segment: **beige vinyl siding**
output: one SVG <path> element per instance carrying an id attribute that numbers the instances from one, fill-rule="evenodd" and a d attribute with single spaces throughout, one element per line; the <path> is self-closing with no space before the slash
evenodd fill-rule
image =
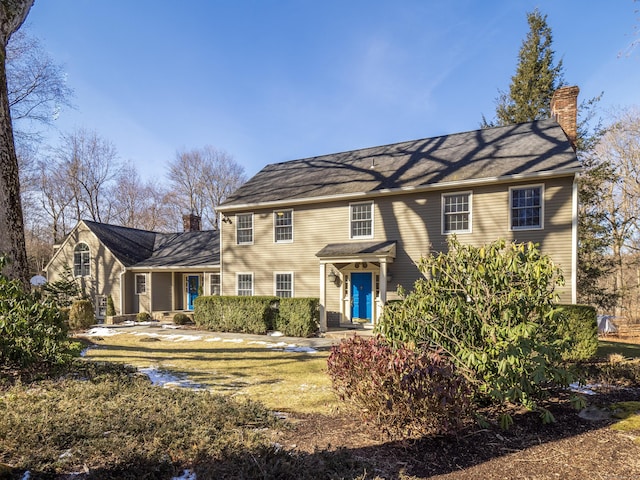
<path id="1" fill-rule="evenodd" d="M 168 311 L 172 310 L 172 301 L 170 293 L 172 286 L 172 272 L 155 272 L 151 274 L 151 291 L 153 311 Z"/>
<path id="2" fill-rule="evenodd" d="M 563 301 L 570 301 L 571 279 L 572 224 L 572 177 L 473 187 L 455 188 L 418 193 L 374 197 L 374 241 L 397 240 L 396 260 L 388 266 L 392 281 L 386 286 L 392 299 L 398 284 L 409 290 L 420 275 L 417 264 L 423 255 L 446 248 L 449 235 L 441 233 L 442 215 L 441 194 L 450 192 L 470 191 L 472 195 L 472 233 L 460 233 L 456 235 L 460 242 L 481 245 L 502 238 L 524 242 L 529 241 L 540 243 L 544 252 L 563 268 L 566 284 L 562 289 Z M 254 295 L 273 295 L 273 272 L 290 271 L 294 273 L 296 297 L 319 296 L 319 261 L 315 254 L 328 244 L 362 241 L 350 239 L 349 223 L 350 215 L 349 204 L 355 201 L 346 201 L 293 206 L 295 239 L 292 243 L 273 243 L 273 208 L 251 209 L 254 215 L 254 245 L 235 245 L 235 225 L 222 223 L 223 295 L 235 295 L 235 272 L 254 272 Z M 511 231 L 509 227 L 509 186 L 544 183 L 544 229 Z M 327 281 L 327 311 L 339 311 L 340 288 Z M 233 213 L 246 213 L 240 210 Z"/>
<path id="3" fill-rule="evenodd" d="M 77 281 L 84 292 L 88 295 L 96 308 L 98 304 L 98 296 L 112 296 L 117 314 L 120 314 L 120 273 L 123 267 L 117 259 L 99 242 L 97 238 L 84 224 L 80 224 L 65 241 L 47 268 L 48 281 L 53 282 L 63 278 L 65 264 L 69 266 L 73 274 L 74 248 L 79 243 L 85 243 L 89 246 L 90 256 L 90 277 L 77 277 Z"/>

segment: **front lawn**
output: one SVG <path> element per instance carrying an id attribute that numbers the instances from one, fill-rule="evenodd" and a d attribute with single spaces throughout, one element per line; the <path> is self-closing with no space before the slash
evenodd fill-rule
<path id="1" fill-rule="evenodd" d="M 286 345 L 278 345 L 278 340 L 266 336 L 264 342 L 249 341 L 241 338 L 191 337 L 180 335 L 159 335 L 131 334 L 127 333 L 106 337 L 95 337 L 91 339 L 97 346 L 86 350 L 86 357 L 91 360 L 117 362 L 141 368 L 153 368 L 152 372 L 167 371 L 179 378 L 187 379 L 191 385 L 218 393 L 229 394 L 237 398 L 249 398 L 261 402 L 270 409 L 278 411 L 306 413 L 330 413 L 336 411 L 339 405 L 326 372 L 326 361 L 329 351 L 290 348 Z"/>

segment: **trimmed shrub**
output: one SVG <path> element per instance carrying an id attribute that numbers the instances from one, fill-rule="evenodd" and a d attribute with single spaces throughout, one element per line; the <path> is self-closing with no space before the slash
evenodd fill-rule
<path id="1" fill-rule="evenodd" d="M 566 343 L 563 347 L 562 358 L 569 361 L 585 361 L 594 357 L 598 347 L 598 337 L 597 314 L 595 307 L 588 305 L 559 305 L 555 310 L 557 314 L 556 320 L 558 323 L 558 333 L 566 339 Z"/>
<path id="2" fill-rule="evenodd" d="M 275 329 L 288 336 L 307 337 L 314 335 L 319 331 L 319 298 L 281 298 L 279 302 L 278 313 L 275 324 Z"/>
<path id="3" fill-rule="evenodd" d="M 148 312 L 142 311 L 136 315 L 136 320 L 139 322 L 147 322 L 151 320 L 151 316 Z"/>
<path id="4" fill-rule="evenodd" d="M 106 315 L 109 316 L 115 316 L 116 312 L 114 303 L 113 299 L 111 295 L 110 294 L 107 298 L 107 302 Z"/>
<path id="5" fill-rule="evenodd" d="M 371 422 L 391 435 L 410 433 L 444 433 L 458 430 L 470 413 L 471 391 L 469 385 L 446 357 L 435 351 L 413 350 L 402 348 L 394 349 L 380 337 L 368 338 L 354 336 L 333 347 L 328 360 L 328 372 L 332 380 L 333 387 L 340 397 L 358 410 L 365 420 Z"/>
<path id="6" fill-rule="evenodd" d="M 173 323 L 176 325 L 186 325 L 192 323 L 191 319 L 187 314 L 181 313 L 176 313 L 173 317 Z"/>
<path id="7" fill-rule="evenodd" d="M 273 328 L 277 314 L 277 307 L 278 297 L 258 296 L 199 296 L 194 303 L 194 321 L 197 326 L 214 331 L 259 334 L 264 334 Z"/>
<path id="8" fill-rule="evenodd" d="M 75 300 L 72 304 L 69 310 L 69 326 L 71 330 L 78 330 L 85 329 L 95 324 L 96 320 L 94 308 L 92 302 L 88 300 Z"/>

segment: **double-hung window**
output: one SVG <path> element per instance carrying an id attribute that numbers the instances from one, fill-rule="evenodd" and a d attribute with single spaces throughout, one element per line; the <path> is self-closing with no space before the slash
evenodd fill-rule
<path id="1" fill-rule="evenodd" d="M 354 239 L 363 238 L 373 238 L 373 202 L 365 202 L 363 203 L 356 203 L 350 204 L 350 238 Z"/>
<path id="2" fill-rule="evenodd" d="M 90 276 L 90 251 L 89 246 L 85 243 L 79 243 L 74 249 L 74 276 L 81 277 Z"/>
<path id="3" fill-rule="evenodd" d="M 237 273 L 237 296 L 253 296 L 253 273 Z"/>
<path id="4" fill-rule="evenodd" d="M 293 211 L 289 209 L 290 210 L 282 210 L 274 211 L 274 241 L 277 243 L 289 243 L 293 241 Z"/>
<path id="5" fill-rule="evenodd" d="M 275 273 L 274 277 L 275 285 L 275 296 L 283 298 L 289 298 L 293 296 L 293 273 Z"/>
<path id="6" fill-rule="evenodd" d="M 211 274 L 210 277 L 210 295 L 221 295 L 221 285 L 220 274 Z"/>
<path id="7" fill-rule="evenodd" d="M 145 294 L 146 292 L 146 274 L 136 274 L 135 277 L 135 293 L 138 295 Z"/>
<path id="8" fill-rule="evenodd" d="M 247 244 L 253 244 L 253 216 L 252 212 L 247 214 L 240 214 L 236 215 L 236 236 L 238 245 Z"/>
<path id="9" fill-rule="evenodd" d="M 512 230 L 535 229 L 539 229 L 543 228 L 543 189 L 542 185 L 533 185 L 535 186 L 517 187 L 510 188 L 510 225 Z"/>
<path id="10" fill-rule="evenodd" d="M 467 233 L 471 232 L 471 192 L 456 192 L 458 193 L 442 194 L 442 229 L 443 233 Z"/>

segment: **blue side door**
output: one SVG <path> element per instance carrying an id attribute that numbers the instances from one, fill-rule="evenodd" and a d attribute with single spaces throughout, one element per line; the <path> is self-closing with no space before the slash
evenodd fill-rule
<path id="1" fill-rule="evenodd" d="M 199 285 L 199 276 L 195 275 L 193 276 L 189 275 L 187 279 L 187 310 L 194 310 L 194 300 L 198 297 Z"/>
<path id="2" fill-rule="evenodd" d="M 351 273 L 351 294 L 352 304 L 351 319 L 359 318 L 372 320 L 372 273 Z"/>

